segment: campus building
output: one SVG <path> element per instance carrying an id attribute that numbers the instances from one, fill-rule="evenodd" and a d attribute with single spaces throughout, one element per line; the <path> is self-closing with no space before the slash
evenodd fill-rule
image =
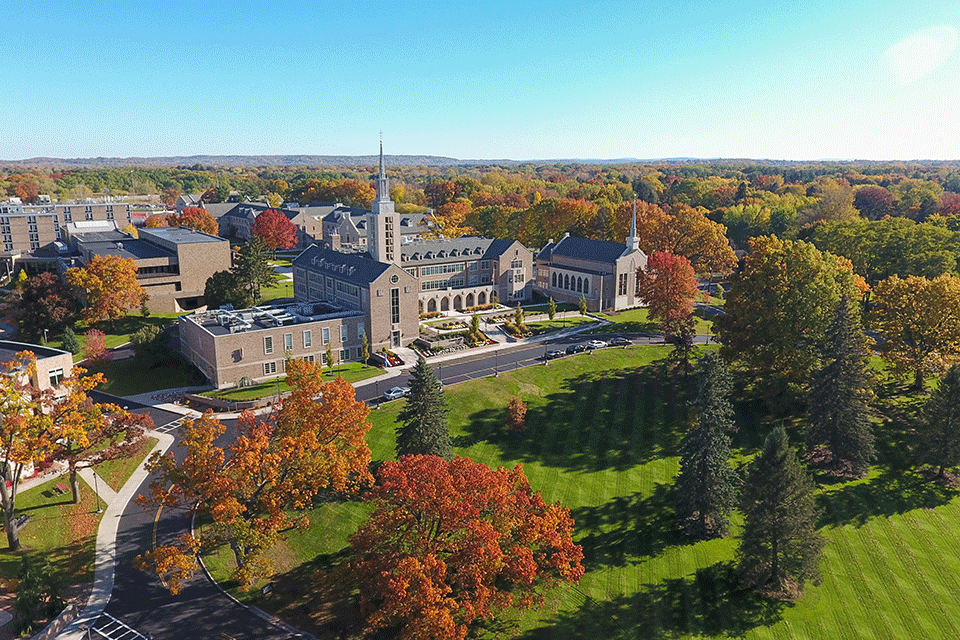
<path id="1" fill-rule="evenodd" d="M 0 340 L 0 363 L 4 363 L 16 361 L 18 353 L 26 351 L 32 352 L 36 358 L 36 371 L 31 374 L 29 382 L 36 388 L 42 391 L 53 390 L 55 395 L 63 380 L 72 374 L 73 356 L 69 352 L 44 346 L 10 341 Z"/>
<path id="2" fill-rule="evenodd" d="M 636 213 L 634 209 L 631 234 L 624 243 L 611 242 L 572 237 L 567 234 L 558 243 L 551 240 L 536 256 L 536 290 L 554 300 L 576 304 L 583 296 L 588 310 L 597 312 L 621 310 L 641 305 L 636 292 L 636 275 L 638 270 L 646 267 L 647 255 L 639 249 L 639 240 L 636 229 Z"/>
<path id="3" fill-rule="evenodd" d="M 203 296 L 207 279 L 217 271 L 230 270 L 231 264 L 229 240 L 182 227 L 140 228 L 137 239 L 105 223 L 83 222 L 71 223 L 66 230 L 66 235 L 75 255 L 59 258 L 58 270 L 63 274 L 68 268 L 84 265 L 95 256 L 115 255 L 133 259 L 137 267 L 137 280 L 149 296 L 148 307 L 154 313 L 174 313 L 192 310 L 204 305 Z"/>

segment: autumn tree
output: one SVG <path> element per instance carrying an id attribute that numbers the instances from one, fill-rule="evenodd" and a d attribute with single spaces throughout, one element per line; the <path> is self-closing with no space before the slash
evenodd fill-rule
<path id="1" fill-rule="evenodd" d="M 648 314 L 651 319 L 663 322 L 671 317 L 691 314 L 693 302 L 698 292 L 697 283 L 692 265 L 685 257 L 657 251 L 649 257 L 645 268 L 637 271 L 637 293 L 648 309 Z"/>
<path id="2" fill-rule="evenodd" d="M 869 220 L 878 220 L 893 212 L 894 204 L 894 197 L 886 188 L 878 186 L 863 186 L 855 191 L 853 204 L 863 217 Z"/>
<path id="3" fill-rule="evenodd" d="M 298 240 L 298 231 L 296 226 L 280 211 L 276 209 L 269 209 L 258 214 L 251 228 L 252 235 L 262 240 L 266 249 L 275 253 L 279 248 L 288 249 L 296 247 Z"/>
<path id="4" fill-rule="evenodd" d="M 809 421 L 806 434 L 806 443 L 808 454 L 814 453 L 816 447 L 825 446 L 830 454 L 829 466 L 837 473 L 859 477 L 865 476 L 875 455 L 871 423 L 872 377 L 868 369 L 870 354 L 857 310 L 844 296 L 837 307 L 834 320 L 827 330 L 821 356 L 822 366 L 813 373 L 807 398 L 807 416 Z"/>
<path id="5" fill-rule="evenodd" d="M 945 274 L 933 279 L 912 276 L 902 279 L 895 276 L 877 283 L 872 296 L 873 307 L 869 315 L 869 326 L 880 335 L 877 347 L 881 356 L 890 363 L 897 374 L 913 374 L 915 389 L 922 389 L 926 375 L 942 375 L 950 365 L 960 361 L 960 278 Z"/>
<path id="6" fill-rule="evenodd" d="M 88 323 L 94 323 L 105 320 L 113 322 L 125 316 L 130 309 L 140 308 L 147 300 L 148 296 L 136 278 L 137 267 L 133 259 L 114 255 L 100 256 L 95 254 L 84 267 L 69 268 L 66 273 L 66 282 L 78 290 L 85 304 L 80 316 Z"/>
<path id="7" fill-rule="evenodd" d="M 637 203 L 637 233 L 640 240 L 640 248 L 649 256 L 658 251 L 684 257 L 689 260 L 696 273 L 714 273 L 729 274 L 737 264 L 737 259 L 729 245 L 723 225 L 707 218 L 705 209 L 682 205 L 661 207 L 650 203 Z M 630 219 L 633 202 L 620 205 L 620 216 L 626 220 Z"/>
<path id="8" fill-rule="evenodd" d="M 733 408 L 729 399 L 733 386 L 732 377 L 718 353 L 712 352 L 700 359 L 700 373 L 698 394 L 694 405 L 697 413 L 696 423 L 686 434 L 680 448 L 680 471 L 676 479 L 678 524 L 687 535 L 697 539 L 727 535 L 729 515 L 736 503 L 738 479 L 736 473 L 730 466 L 730 438 L 728 433 L 736 430 Z"/>
<path id="9" fill-rule="evenodd" d="M 200 543 L 228 543 L 238 564 L 232 576 L 245 588 L 270 571 L 263 554 L 276 543 L 281 532 L 293 526 L 309 527 L 305 512 L 312 508 L 314 498 L 326 489 L 350 496 L 372 480 L 368 469 L 371 455 L 364 438 L 371 425 L 366 421 L 369 411 L 365 404 L 355 399 L 354 387 L 340 378 L 323 383 L 321 365 L 303 360 L 287 361 L 287 383 L 293 390 L 274 413 L 260 419 L 246 412 L 238 423 L 239 437 L 224 448 L 215 443 L 225 429 L 211 413 L 182 426 L 180 444 L 187 454 L 179 464 L 173 456 L 152 455 L 147 467 L 158 476 L 150 485 L 150 496 L 138 496 L 138 503 L 182 507 L 192 514 L 206 514 L 213 524 L 173 545 L 161 545 L 137 558 L 136 564 L 142 570 L 177 579 L 168 583 L 172 591 L 179 590 L 181 580 L 197 568 L 193 556 Z"/>
<path id="10" fill-rule="evenodd" d="M 370 631 L 397 627 L 400 639 L 463 640 L 478 621 L 494 619 L 503 610 L 542 605 L 547 591 L 562 583 L 576 584 L 584 573 L 582 549 L 571 540 L 574 523 L 566 506 L 545 503 L 540 494 L 531 489 L 521 467 L 493 469 L 463 457 L 447 461 L 435 456 L 404 456 L 398 461 L 386 461 L 379 470 L 377 487 L 366 496 L 376 509 L 349 541 L 353 556 L 351 567 L 360 587 L 362 612 Z"/>
<path id="11" fill-rule="evenodd" d="M 105 334 L 101 331 L 97 329 L 90 329 L 84 334 L 83 359 L 89 363 L 94 364 L 103 364 L 112 360 L 112 355 L 105 343 Z"/>
<path id="12" fill-rule="evenodd" d="M 518 433 L 526 429 L 525 417 L 527 410 L 527 406 L 519 396 L 513 396 L 510 401 L 507 408 L 507 414 L 505 422 L 505 426 L 510 433 Z"/>
<path id="13" fill-rule="evenodd" d="M 44 328 L 52 334 L 60 333 L 66 326 L 73 324 L 79 315 L 79 306 L 75 297 L 55 273 L 45 272 L 29 278 L 13 292 L 16 307 L 19 333 L 27 341 L 39 341 L 44 335 Z"/>
<path id="14" fill-rule="evenodd" d="M 447 419 L 448 410 L 443 389 L 433 370 L 421 355 L 411 371 L 410 390 L 403 408 L 397 416 L 397 439 L 396 448 L 397 456 L 410 455 L 433 455 L 449 460 L 453 455 Z"/>
<path id="15" fill-rule="evenodd" d="M 751 239 L 751 253 L 745 258 L 743 270 L 732 277 L 730 290 L 726 297 L 725 314 L 716 318 L 713 326 L 718 336 L 725 359 L 741 363 L 766 391 L 768 403 L 775 407 L 789 390 L 806 385 L 813 369 L 819 365 L 819 349 L 841 297 L 856 300 L 861 296 L 849 261 L 819 251 L 808 242 L 783 240 L 770 236 Z"/>
<path id="16" fill-rule="evenodd" d="M 741 510 L 745 516 L 740 546 L 737 553 L 739 567 L 748 585 L 775 596 L 797 595 L 807 579 L 820 582 L 819 568 L 825 539 L 816 531 L 816 513 L 813 482 L 799 462 L 782 426 L 777 426 L 766 438 L 762 451 L 751 464 L 741 497 Z"/>
<path id="17" fill-rule="evenodd" d="M 217 221 L 206 209 L 198 207 L 187 207 L 179 214 L 171 214 L 167 216 L 166 221 L 168 226 L 172 227 L 181 226 L 212 235 L 218 235 L 219 227 Z"/>
<path id="18" fill-rule="evenodd" d="M 163 214 L 154 214 L 147 217 L 144 221 L 143 226 L 147 228 L 158 228 L 167 226 L 167 222 L 168 216 Z"/>
<path id="19" fill-rule="evenodd" d="M 943 479 L 946 469 L 960 465 L 960 365 L 954 364 L 947 372 L 929 398 L 923 410 L 920 433 L 920 456 L 923 462 L 929 463 L 938 469 L 936 478 Z"/>

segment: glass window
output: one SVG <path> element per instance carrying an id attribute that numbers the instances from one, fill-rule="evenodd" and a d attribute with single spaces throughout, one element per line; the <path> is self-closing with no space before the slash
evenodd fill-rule
<path id="1" fill-rule="evenodd" d="M 277 370 L 276 361 L 264 362 L 264 375 L 268 375 L 275 374 Z"/>
<path id="2" fill-rule="evenodd" d="M 348 333 L 349 335 L 349 328 L 346 324 L 342 324 L 340 328 L 340 340 L 343 345 L 349 340 Z"/>
<path id="3" fill-rule="evenodd" d="M 63 368 L 60 368 L 49 371 L 49 375 L 50 385 L 55 387 L 60 384 L 64 376 L 63 372 Z"/>
<path id="4" fill-rule="evenodd" d="M 322 344 L 324 345 L 329 344 L 330 340 L 330 331 L 328 327 L 324 327 L 322 330 Z"/>
<path id="5" fill-rule="evenodd" d="M 303 333 L 303 343 L 305 348 L 312 347 L 312 331 L 306 329 Z"/>
<path id="6" fill-rule="evenodd" d="M 273 354 L 273 345 L 272 336 L 264 336 L 264 354 Z"/>

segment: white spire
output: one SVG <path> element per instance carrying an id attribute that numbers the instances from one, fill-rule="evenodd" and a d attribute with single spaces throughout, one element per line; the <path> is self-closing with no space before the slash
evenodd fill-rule
<path id="1" fill-rule="evenodd" d="M 389 188 L 387 178 L 385 172 L 382 139 L 381 139 L 380 144 L 379 167 L 379 173 L 376 190 L 377 190 L 377 202 L 388 202 L 390 199 Z"/>
<path id="2" fill-rule="evenodd" d="M 631 252 L 639 250 L 639 239 L 637 235 L 636 199 L 633 200 L 633 212 L 631 230 L 626 242 L 627 252 Z"/>

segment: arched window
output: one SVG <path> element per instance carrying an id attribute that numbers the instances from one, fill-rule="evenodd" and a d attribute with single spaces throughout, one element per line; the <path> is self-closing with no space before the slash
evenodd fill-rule
<path id="1" fill-rule="evenodd" d="M 557 274 L 558 273 L 554 272 L 552 274 L 552 287 L 556 287 L 557 285 Z"/>
<path id="2" fill-rule="evenodd" d="M 576 289 L 578 293 L 583 291 L 583 282 L 582 278 L 578 277 L 577 280 L 577 285 Z"/>
<path id="3" fill-rule="evenodd" d="M 589 294 L 589 283 L 588 279 L 585 278 L 583 282 L 583 293 L 585 294 Z"/>
<path id="4" fill-rule="evenodd" d="M 567 275 L 564 275 L 564 289 L 570 289 L 570 281 L 568 273 Z"/>

